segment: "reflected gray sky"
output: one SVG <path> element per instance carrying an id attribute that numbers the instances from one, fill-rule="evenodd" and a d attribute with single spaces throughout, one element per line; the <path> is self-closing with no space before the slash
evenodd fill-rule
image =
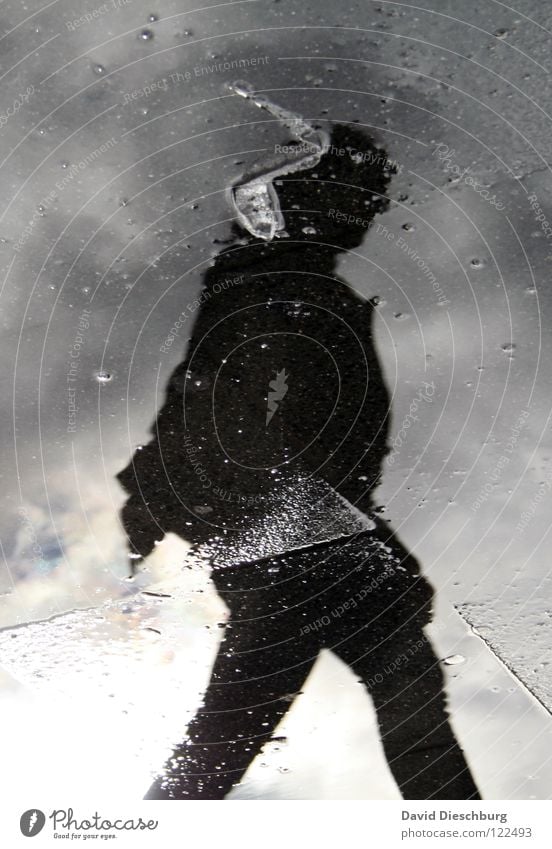
<path id="1" fill-rule="evenodd" d="M 392 466 L 387 465 L 379 493 L 385 516 L 420 559 L 430 580 L 482 630 L 492 628 L 495 649 L 550 707 L 546 649 L 550 624 L 548 542 L 552 472 L 549 369 L 550 245 L 527 199 L 534 192 L 545 217 L 552 221 L 547 85 L 548 35 L 528 18 L 542 22 L 543 4 L 526 1 L 518 14 L 494 3 L 433 3 L 436 14 L 403 4 L 360 4 L 239 2 L 191 13 L 192 3 L 164 0 L 162 20 L 150 25 L 154 38 L 137 38 L 152 9 L 138 1 L 74 29 L 68 25 L 90 7 L 61 0 L 9 34 L 23 13 L 13 1 L 2 5 L 6 109 L 30 83 L 36 90 L 3 128 L 1 259 L 3 341 L 2 476 L 0 622 L 9 626 L 126 595 L 128 561 L 117 513 L 125 497 L 113 478 L 148 435 L 170 371 L 182 357 L 193 312 L 168 353 L 160 352 L 176 315 L 197 296 L 202 273 L 227 237 L 232 213 L 225 190 L 256 159 L 287 139 L 271 116 L 259 115 L 224 87 L 238 75 L 220 63 L 242 60 L 255 88 L 275 91 L 283 105 L 314 120 L 356 121 L 373 133 L 402 167 L 391 184 L 392 205 L 381 221 L 388 231 L 371 228 L 361 249 L 343 259 L 340 272 L 363 296 L 380 298 L 376 333 L 387 381 L 393 392 L 393 438 L 397 435 L 423 380 L 435 382 L 433 401 L 422 405 Z M 505 209 L 498 210 L 449 170 L 434 152 L 438 143 L 454 151 L 451 160 L 496 195 Z M 441 307 L 412 250 L 432 269 L 451 304 Z M 69 431 L 68 372 L 75 361 L 76 431 Z M 512 430 L 524 410 L 529 414 L 510 452 Z M 89 328 L 78 330 L 83 308 L 90 310 Z M 100 386 L 95 375 L 103 370 L 113 377 Z M 144 582 L 161 577 L 153 564 Z M 31 220 L 31 233 L 16 251 Z M 509 463 L 496 470 L 506 451 Z"/>

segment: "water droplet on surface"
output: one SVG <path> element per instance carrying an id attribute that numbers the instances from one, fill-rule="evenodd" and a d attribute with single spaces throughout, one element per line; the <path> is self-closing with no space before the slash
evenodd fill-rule
<path id="1" fill-rule="evenodd" d="M 113 376 L 112 374 L 106 371 L 99 371 L 95 376 L 98 383 L 103 384 L 107 383 L 111 381 Z"/>
<path id="2" fill-rule="evenodd" d="M 106 69 L 103 65 L 99 64 L 95 64 L 93 67 L 93 73 L 100 76 L 104 74 Z"/>
<path id="3" fill-rule="evenodd" d="M 466 659 L 463 655 L 457 654 L 446 657 L 442 662 L 446 665 L 458 665 L 464 663 Z"/>
<path id="4" fill-rule="evenodd" d="M 471 267 L 478 269 L 483 268 L 485 264 L 486 263 L 482 260 L 478 258 L 473 258 L 470 263 Z"/>
<path id="5" fill-rule="evenodd" d="M 148 17 L 148 22 L 153 23 L 153 22 L 157 22 L 159 20 L 158 15 L 154 14 L 150 14 Z"/>
<path id="6" fill-rule="evenodd" d="M 212 512 L 213 512 L 213 508 L 211 506 L 207 505 L 196 505 L 193 509 L 196 514 L 201 515 L 206 515 Z"/>
<path id="7" fill-rule="evenodd" d="M 317 232 L 315 228 L 311 226 L 307 226 L 307 227 L 302 228 L 302 232 L 306 235 L 315 235 L 318 233 Z"/>
<path id="8" fill-rule="evenodd" d="M 409 222 L 406 223 L 402 225 L 402 229 L 406 231 L 414 231 L 415 229 L 415 225 Z"/>
<path id="9" fill-rule="evenodd" d="M 138 36 L 140 40 L 146 41 L 150 40 L 154 38 L 154 35 L 152 31 L 148 29 L 145 29 L 140 32 Z"/>
<path id="10" fill-rule="evenodd" d="M 506 343 L 501 346 L 501 350 L 506 353 L 511 353 L 516 349 L 516 345 L 513 343 Z"/>

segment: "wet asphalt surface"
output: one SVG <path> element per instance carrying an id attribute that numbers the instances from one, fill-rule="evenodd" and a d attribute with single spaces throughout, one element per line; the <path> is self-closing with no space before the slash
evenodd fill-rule
<path id="1" fill-rule="evenodd" d="M 439 658 L 429 644 L 378 689 L 373 677 L 419 639 L 433 590 L 450 602 L 546 708 L 551 708 L 548 540 L 550 496 L 548 293 L 549 255 L 548 9 L 533 1 L 513 12 L 495 3 L 437 4 L 434 11 L 393 4 L 350 3 L 336 13 L 329 4 L 238 2 L 197 12 L 168 1 L 159 11 L 139 2 L 101 7 L 89 22 L 89 6 L 3 4 L 2 217 L 4 395 L 2 625 L 9 626 L 135 596 L 185 560 L 173 540 L 184 540 L 214 568 L 213 579 L 183 612 L 187 627 L 228 623 L 207 702 L 231 681 L 225 652 L 252 652 L 272 686 L 233 687 L 238 718 L 253 702 L 277 705 L 231 732 L 196 715 L 189 732 L 197 746 L 216 735 L 265 742 L 301 687 L 317 653 L 370 628 L 369 643 L 357 637 L 341 657 L 390 709 L 377 711 L 386 757 L 398 786 L 408 798 L 466 798 L 476 793 L 445 715 Z M 236 78 L 245 78 L 260 92 L 332 133 L 335 151 L 362 150 L 364 161 L 336 151 L 312 170 L 276 181 L 288 235 L 265 244 L 238 226 L 227 188 L 293 140 L 284 126 L 227 89 Z M 356 592 L 346 565 L 358 547 L 364 515 L 389 550 L 365 562 L 379 575 L 391 558 L 402 581 L 381 582 L 397 601 L 382 618 L 358 608 L 334 623 L 331 610 Z M 409 698 L 398 698 L 415 680 L 428 684 L 416 694 L 435 706 L 425 725 L 395 740 L 394 697 L 411 717 Z M 224 795 L 230 785 L 193 789 L 177 778 L 166 796 Z M 227 774 L 238 778 L 251 760 L 233 744 L 218 760 L 234 760 Z M 262 553 L 269 588 L 244 594 L 244 575 L 258 576 Z M 208 642 L 198 651 L 205 689 L 217 647 Z M 320 544 L 309 561 L 307 597 L 298 548 Z M 210 771 L 200 755 L 187 753 L 176 774 L 190 773 L 188 759 Z M 191 589 L 197 573 L 185 568 L 179 592 Z M 301 618 L 290 625 L 281 610 L 296 604 Z M 295 633 L 327 615 L 333 626 Z M 198 704 L 185 690 L 179 693 L 192 717 Z M 287 563 L 293 576 L 274 595 Z M 483 705 L 491 690 L 479 680 L 477 692 Z M 413 790 L 409 761 L 422 776 Z M 337 583 L 336 598 L 316 604 Z"/>

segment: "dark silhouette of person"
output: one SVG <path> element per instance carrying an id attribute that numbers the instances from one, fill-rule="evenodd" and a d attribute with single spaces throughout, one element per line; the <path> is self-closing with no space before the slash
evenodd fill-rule
<path id="1" fill-rule="evenodd" d="M 360 296 L 334 272 L 338 256 L 359 246 L 376 215 L 387 209 L 386 191 L 392 173 L 383 150 L 355 126 L 335 125 L 329 148 L 315 167 L 286 175 L 274 181 L 286 230 L 270 241 L 255 237 L 235 223 L 233 237 L 206 272 L 185 360 L 174 370 L 149 441 L 117 477 L 129 495 L 121 516 L 133 554 L 146 558 L 162 535 L 172 531 L 191 543 L 195 552 L 210 552 L 211 577 L 230 613 L 203 702 L 146 799 L 222 799 L 236 786 L 300 691 L 322 647 L 335 652 L 365 685 L 374 703 L 387 760 L 404 799 L 477 799 L 478 792 L 449 722 L 440 664 L 423 629 L 430 622 L 433 592 L 417 563 L 375 511 L 374 495 L 388 448 L 389 398 L 372 338 L 373 303 Z M 354 516 L 352 531 L 339 513 Z"/>

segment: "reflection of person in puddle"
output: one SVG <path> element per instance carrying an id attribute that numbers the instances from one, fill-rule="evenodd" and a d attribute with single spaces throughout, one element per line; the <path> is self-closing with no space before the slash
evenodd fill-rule
<path id="1" fill-rule="evenodd" d="M 202 705 L 147 799 L 224 798 L 241 778 L 301 690 L 321 648 L 329 648 L 347 663 L 372 696 L 389 765 L 405 799 L 465 799 L 479 796 L 449 723 L 440 665 L 422 628 L 431 620 L 432 590 L 415 560 L 374 513 L 373 495 L 387 449 L 389 399 L 372 341 L 372 304 L 359 297 L 334 271 L 338 254 L 358 247 L 375 214 L 385 210 L 388 178 L 384 156 L 357 129 L 335 126 L 329 151 L 314 168 L 283 177 L 275 183 L 288 235 L 268 242 L 252 237 L 236 226 L 236 238 L 207 272 L 186 360 L 174 370 L 150 441 L 118 477 L 129 494 L 122 518 L 134 553 L 146 557 L 165 532 L 173 532 L 201 547 L 217 538 L 219 552 L 243 531 L 280 534 L 286 487 L 296 474 L 330 487 L 373 521 L 358 533 L 330 533 L 323 543 L 257 557 L 212 558 L 212 580 L 231 612 Z M 296 523 L 308 538 L 309 510 Z"/>

